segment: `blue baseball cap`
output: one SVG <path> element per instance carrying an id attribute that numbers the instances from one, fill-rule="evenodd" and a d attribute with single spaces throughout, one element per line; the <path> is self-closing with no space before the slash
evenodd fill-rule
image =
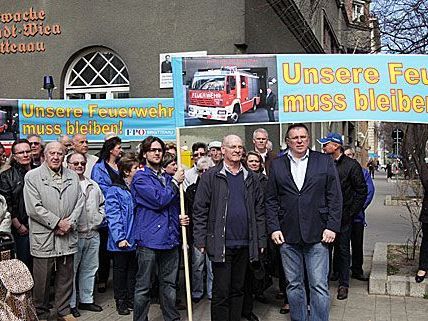
<path id="1" fill-rule="evenodd" d="M 326 137 L 318 139 L 318 142 L 321 144 L 325 144 L 331 142 L 337 143 L 338 144 L 343 145 L 343 141 L 342 136 L 338 133 L 328 133 Z"/>

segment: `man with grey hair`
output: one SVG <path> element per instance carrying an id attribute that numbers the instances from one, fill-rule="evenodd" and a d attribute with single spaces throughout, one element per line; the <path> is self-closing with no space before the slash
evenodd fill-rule
<path id="1" fill-rule="evenodd" d="M 29 217 L 30 241 L 30 251 L 33 258 L 33 274 L 34 278 L 33 299 L 40 320 L 47 320 L 49 316 L 49 286 L 52 273 L 55 267 L 55 305 L 58 315 L 57 320 L 71 321 L 76 320 L 71 313 L 69 304 L 73 288 L 73 256 L 77 251 L 77 223 L 84 205 L 84 199 L 80 186 L 78 174 L 62 166 L 65 152 L 64 146 L 59 142 L 51 142 L 46 145 L 44 153 L 45 161 L 37 168 L 28 172 L 25 176 L 24 193 L 24 198 L 26 210 Z"/>
<path id="2" fill-rule="evenodd" d="M 263 193 L 258 177 L 251 171 L 246 171 L 241 162 L 244 148 L 242 140 L 239 136 L 229 135 L 223 138 L 222 148 L 223 161 L 203 174 L 197 189 L 193 208 L 194 234 L 194 246 L 198 248 L 201 253 L 207 253 L 211 261 L 214 278 L 211 308 L 211 321 L 239 321 L 241 317 L 246 268 L 249 262 L 258 261 L 260 253 L 266 246 L 266 237 Z M 259 320 L 254 314 L 245 317 L 249 320 Z"/>
<path id="3" fill-rule="evenodd" d="M 84 173 L 85 177 L 91 177 L 92 169 L 97 161 L 98 161 L 98 157 L 95 156 L 88 153 L 89 148 L 87 136 L 83 134 L 75 134 L 72 139 L 72 146 L 74 151 L 81 154 L 85 155 L 85 156 L 87 160 L 86 169 Z"/>
<path id="4" fill-rule="evenodd" d="M 253 139 L 254 151 L 258 152 L 262 157 L 263 159 L 265 171 L 264 173 L 267 174 L 269 173 L 270 162 L 274 157 L 273 152 L 268 150 L 268 146 L 269 136 L 267 130 L 263 128 L 257 128 L 253 133 Z"/>
<path id="5" fill-rule="evenodd" d="M 43 142 L 42 137 L 36 134 L 32 134 L 27 136 L 27 140 L 29 141 L 31 149 L 31 168 L 36 168 L 40 166 L 43 162 L 44 161 L 43 148 Z"/>

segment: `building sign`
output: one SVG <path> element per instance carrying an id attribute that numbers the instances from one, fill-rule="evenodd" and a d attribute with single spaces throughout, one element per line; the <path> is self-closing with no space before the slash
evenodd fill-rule
<path id="1" fill-rule="evenodd" d="M 140 140 L 151 135 L 157 136 L 165 140 L 174 140 L 176 123 L 173 99 L 169 98 L 143 98 L 137 99 L 93 100 L 18 100 L 20 128 L 21 137 L 33 134 L 38 134 L 45 140 L 56 140 L 59 135 L 74 135 L 78 133 L 86 134 L 89 140 L 96 141 L 102 141 L 107 133 L 114 132 L 124 140 Z"/>
<path id="2" fill-rule="evenodd" d="M 47 49 L 44 41 L 43 40 L 44 37 L 54 37 L 61 34 L 61 25 L 56 23 L 49 23 L 47 13 L 42 9 L 38 10 L 31 7 L 22 11 L 10 12 L 0 12 L 0 54 L 34 53 L 41 52 L 45 52 Z"/>

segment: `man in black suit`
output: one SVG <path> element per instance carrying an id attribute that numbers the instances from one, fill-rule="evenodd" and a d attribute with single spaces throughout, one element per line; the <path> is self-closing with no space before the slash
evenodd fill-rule
<path id="1" fill-rule="evenodd" d="M 269 122 L 275 122 L 274 112 L 276 108 L 277 100 L 276 95 L 272 92 L 271 88 L 267 88 L 266 105 L 267 112 L 268 114 Z"/>
<path id="2" fill-rule="evenodd" d="M 280 251 L 287 282 L 287 293 L 290 305 L 291 321 L 308 321 L 307 301 L 304 284 L 304 268 L 306 267 L 310 289 L 310 306 L 311 320 L 328 321 L 329 315 L 330 296 L 328 286 L 329 254 L 329 244 L 333 242 L 340 229 L 342 212 L 342 197 L 339 178 L 332 158 L 327 155 L 308 149 L 310 139 L 308 129 L 304 124 L 293 124 L 287 129 L 286 140 L 288 148 L 284 155 L 272 161 L 270 171 L 265 203 L 268 229 L 272 239 L 277 245 L 281 245 Z"/>

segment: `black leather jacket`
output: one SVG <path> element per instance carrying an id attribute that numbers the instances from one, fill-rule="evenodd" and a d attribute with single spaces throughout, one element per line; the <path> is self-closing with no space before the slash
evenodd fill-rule
<path id="1" fill-rule="evenodd" d="M 346 156 L 343 153 L 335 162 L 339 177 L 342 192 L 343 200 L 342 223 L 342 227 L 352 223 L 353 217 L 359 213 L 363 209 L 367 195 L 367 187 L 361 167 L 357 161 Z"/>
<path id="2" fill-rule="evenodd" d="M 7 202 L 8 210 L 11 214 L 12 219 L 17 217 L 21 224 L 25 224 L 28 228 L 28 217 L 26 212 L 23 194 L 24 181 L 24 177 L 26 173 L 26 169 L 18 164 L 13 164 L 11 167 L 0 174 L 0 194 L 4 196 Z"/>

